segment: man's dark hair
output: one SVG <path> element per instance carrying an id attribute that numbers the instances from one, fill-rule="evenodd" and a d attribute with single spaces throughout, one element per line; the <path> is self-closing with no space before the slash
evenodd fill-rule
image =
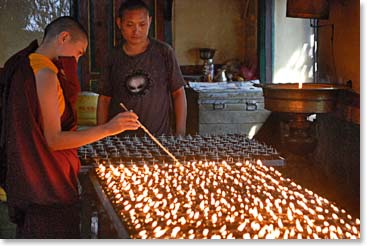
<path id="1" fill-rule="evenodd" d="M 126 0 L 120 5 L 119 12 L 119 17 L 122 17 L 125 11 L 129 10 L 144 9 L 149 13 L 149 8 L 147 4 L 142 0 Z"/>
<path id="2" fill-rule="evenodd" d="M 63 16 L 54 20 L 46 26 L 44 33 L 43 40 L 54 37 L 61 33 L 61 32 L 66 31 L 70 32 L 71 35 L 73 40 L 79 40 L 83 38 L 87 38 L 89 36 L 88 35 L 86 31 L 83 27 L 77 20 L 70 16 Z"/>

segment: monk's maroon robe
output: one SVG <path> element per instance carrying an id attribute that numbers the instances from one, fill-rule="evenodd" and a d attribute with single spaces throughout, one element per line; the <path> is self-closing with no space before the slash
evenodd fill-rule
<path id="1" fill-rule="evenodd" d="M 80 168 L 80 162 L 77 155 L 77 149 L 71 149 L 52 151 L 48 146 L 44 136 L 41 110 L 37 95 L 35 79 L 28 57 L 38 46 L 36 40 L 26 48 L 9 59 L 4 67 L 4 74 L 8 75 L 9 91 L 6 105 L 5 138 L 5 144 L 7 164 L 6 186 L 9 206 L 25 209 L 32 204 L 45 205 L 72 204 L 78 201 L 77 176 Z M 75 105 L 80 86 L 77 77 L 77 65 L 74 58 L 61 58 L 54 63 L 59 69 L 58 77 L 64 94 L 66 106 L 60 120 L 63 131 L 71 131 L 76 129 L 76 116 Z"/>

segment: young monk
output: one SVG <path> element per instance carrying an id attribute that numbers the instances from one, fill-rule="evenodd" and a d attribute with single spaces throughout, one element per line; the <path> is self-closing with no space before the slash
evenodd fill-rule
<path id="1" fill-rule="evenodd" d="M 1 75 L 0 80 L 4 93 L 2 122 L 7 169 L 6 180 L 6 187 L 10 218 L 17 226 L 17 238 L 80 238 L 77 179 L 80 163 L 77 154 L 77 148 L 108 136 L 117 134 L 126 130 L 135 130 L 139 128 L 137 114 L 130 112 L 122 112 L 104 124 L 81 131 L 76 131 L 76 119 L 75 104 L 80 87 L 77 77 L 77 61 L 85 52 L 88 44 L 87 39 L 87 34 L 81 25 L 71 17 L 61 17 L 51 22 L 46 28 L 42 42 L 39 47 L 36 41 L 32 42 L 28 47 L 11 57 L 6 63 Z"/>

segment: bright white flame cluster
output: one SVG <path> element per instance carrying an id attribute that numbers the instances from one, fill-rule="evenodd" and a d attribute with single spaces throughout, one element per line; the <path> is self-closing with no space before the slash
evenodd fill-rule
<path id="1" fill-rule="evenodd" d="M 328 239 L 360 239 L 360 219 L 354 219 L 344 210 L 339 208 L 329 201 L 285 178 L 273 168 L 262 165 L 260 161 L 256 163 L 247 161 L 243 163 L 228 164 L 224 162 L 219 163 L 211 162 L 194 162 L 183 165 L 161 164 L 138 166 L 133 164 L 107 165 L 100 164 L 96 171 L 103 188 L 109 197 L 119 215 L 124 221 L 131 238 L 170 239 L 178 238 L 191 239 Z"/>

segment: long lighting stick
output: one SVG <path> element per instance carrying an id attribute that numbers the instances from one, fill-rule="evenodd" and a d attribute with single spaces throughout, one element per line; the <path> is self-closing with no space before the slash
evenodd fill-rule
<path id="1" fill-rule="evenodd" d="M 180 163 L 171 152 L 162 145 L 157 138 L 155 138 L 143 124 L 138 120 L 137 121 L 137 122 L 140 126 L 148 135 L 151 139 L 167 153 L 176 163 L 180 164 Z M 120 103 L 120 105 L 125 111 L 129 111 L 123 103 Z"/>

